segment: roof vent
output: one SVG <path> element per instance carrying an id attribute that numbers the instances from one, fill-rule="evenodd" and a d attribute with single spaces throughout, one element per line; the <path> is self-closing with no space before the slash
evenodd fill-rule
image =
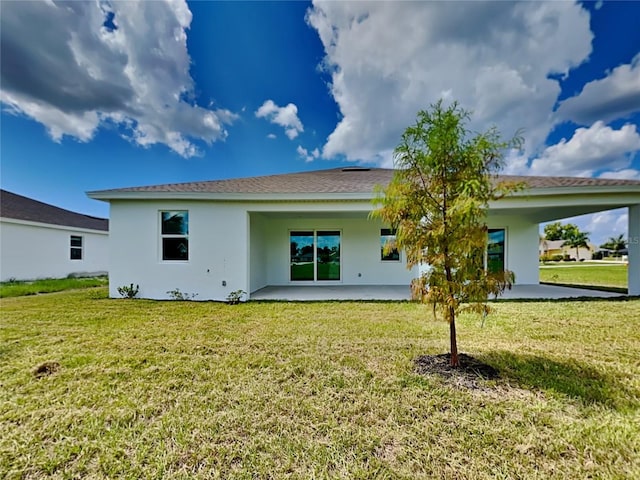
<path id="1" fill-rule="evenodd" d="M 370 171 L 370 168 L 364 167 L 352 166 L 350 167 L 345 167 L 340 170 L 343 172 L 351 172 L 366 171 Z"/>

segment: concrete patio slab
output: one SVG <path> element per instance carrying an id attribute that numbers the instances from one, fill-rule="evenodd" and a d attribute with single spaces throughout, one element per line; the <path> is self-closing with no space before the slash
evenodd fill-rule
<path id="1" fill-rule="evenodd" d="M 408 286 L 384 285 L 355 286 L 351 285 L 319 285 L 299 286 L 267 286 L 252 293 L 249 299 L 254 300 L 314 301 L 341 300 L 389 300 L 402 301 L 410 300 L 410 291 Z M 515 285 L 512 289 L 505 292 L 500 298 L 505 299 L 563 299 L 584 297 L 599 298 L 611 298 L 624 296 L 623 294 L 601 291 L 549 285 Z"/>

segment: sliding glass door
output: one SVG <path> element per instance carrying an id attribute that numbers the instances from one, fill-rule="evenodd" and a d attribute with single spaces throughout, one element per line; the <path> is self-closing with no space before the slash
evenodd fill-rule
<path id="1" fill-rule="evenodd" d="M 290 231 L 290 280 L 303 282 L 326 281 L 339 281 L 341 277 L 341 231 L 333 231 L 309 230 L 307 231 Z"/>

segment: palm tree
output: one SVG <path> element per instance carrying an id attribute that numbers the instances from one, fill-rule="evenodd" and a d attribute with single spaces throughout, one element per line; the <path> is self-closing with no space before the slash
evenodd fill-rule
<path id="1" fill-rule="evenodd" d="M 588 249 L 588 245 L 589 237 L 588 239 L 589 232 L 581 232 L 577 230 L 568 232 L 567 231 L 567 236 L 562 246 L 568 246 L 576 249 L 576 258 L 579 262 L 579 248 L 583 247 Z"/>
<path id="2" fill-rule="evenodd" d="M 627 245 L 623 234 L 621 234 L 617 237 L 610 237 L 608 241 L 601 245 L 600 247 L 608 250 L 612 250 L 614 252 L 614 256 L 619 256 L 619 252 L 625 249 Z"/>

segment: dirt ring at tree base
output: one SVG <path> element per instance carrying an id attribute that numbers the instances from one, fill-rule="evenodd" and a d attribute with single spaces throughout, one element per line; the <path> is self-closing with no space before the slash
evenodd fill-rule
<path id="1" fill-rule="evenodd" d="M 486 380 L 492 380 L 500 378 L 499 372 L 493 367 L 480 361 L 469 355 L 463 353 L 459 355 L 459 367 L 452 367 L 450 364 L 450 353 L 445 354 L 429 355 L 423 355 L 418 357 L 414 360 L 416 372 L 422 375 L 438 375 L 445 379 L 446 383 L 456 386 L 474 389 L 482 389 L 487 387 L 484 384 Z"/>

